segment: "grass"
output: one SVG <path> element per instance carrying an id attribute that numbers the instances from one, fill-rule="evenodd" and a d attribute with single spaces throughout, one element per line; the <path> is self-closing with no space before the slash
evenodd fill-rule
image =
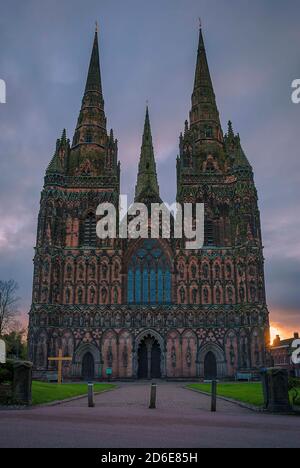
<path id="1" fill-rule="evenodd" d="M 217 387 L 217 395 L 226 397 L 249 404 L 253 405 L 258 407 L 263 406 L 264 403 L 262 386 L 261 383 L 219 383 Z M 211 384 L 192 384 L 187 386 L 189 388 L 204 392 L 211 393 Z"/>
<path id="2" fill-rule="evenodd" d="M 32 386 L 32 404 L 35 405 L 49 403 L 56 401 L 60 401 L 74 397 L 79 396 L 87 395 L 87 384 L 62 384 L 62 385 L 33 381 Z M 101 392 L 112 389 L 116 388 L 116 386 L 112 384 L 94 384 L 94 392 Z"/>
<path id="3" fill-rule="evenodd" d="M 217 387 L 217 395 L 225 397 L 238 401 L 253 405 L 253 406 L 262 407 L 264 404 L 262 385 L 259 381 L 254 383 L 219 383 Z M 205 392 L 211 394 L 211 384 L 192 384 L 187 387 L 192 389 Z M 296 403 L 298 406 L 300 402 L 299 398 Z M 292 392 L 290 392 L 290 397 L 292 396 Z"/>

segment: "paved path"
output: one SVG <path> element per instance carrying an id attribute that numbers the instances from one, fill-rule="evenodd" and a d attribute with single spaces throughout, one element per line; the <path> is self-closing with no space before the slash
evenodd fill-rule
<path id="1" fill-rule="evenodd" d="M 149 410 L 149 383 L 137 383 L 121 384 L 117 390 L 96 396 L 96 407 L 92 409 L 87 408 L 87 400 L 83 399 L 53 407 L 38 408 L 22 411 L 0 411 L 0 447 L 84 447 L 107 448 L 191 448 L 216 447 L 300 447 L 300 417 L 258 414 L 223 401 L 218 401 L 218 412 L 214 414 L 210 413 L 210 398 L 183 388 L 183 383 L 167 383 L 163 382 L 158 384 L 158 402 L 156 410 Z"/>

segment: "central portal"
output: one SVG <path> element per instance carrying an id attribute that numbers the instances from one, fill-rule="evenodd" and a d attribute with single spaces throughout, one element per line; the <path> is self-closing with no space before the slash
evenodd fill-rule
<path id="1" fill-rule="evenodd" d="M 161 350 L 158 342 L 155 338 L 151 337 L 146 337 L 141 343 L 138 350 L 138 379 L 157 379 L 161 378 Z"/>

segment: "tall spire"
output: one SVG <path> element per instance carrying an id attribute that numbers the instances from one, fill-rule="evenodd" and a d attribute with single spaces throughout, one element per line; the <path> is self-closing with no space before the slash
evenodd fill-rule
<path id="1" fill-rule="evenodd" d="M 86 86 L 85 93 L 92 91 L 98 92 L 102 96 L 102 86 L 101 81 L 100 62 L 99 52 L 98 37 L 98 25 L 96 22 L 96 29 L 94 39 L 93 47 L 90 62 L 88 74 Z"/>
<path id="2" fill-rule="evenodd" d="M 135 201 L 140 202 L 148 200 L 153 200 L 160 201 L 159 188 L 157 177 L 155 157 L 153 147 L 149 110 L 147 105 L 143 137 L 137 182 L 135 196 Z"/>
<path id="3" fill-rule="evenodd" d="M 73 148 L 79 145 L 86 145 L 103 146 L 103 139 L 106 134 L 106 119 L 104 109 L 104 102 L 102 90 L 99 52 L 98 37 L 98 25 L 95 32 L 94 40 L 90 62 L 86 84 L 85 90 L 80 113 L 73 141 Z"/>
<path id="4" fill-rule="evenodd" d="M 215 95 L 211 78 L 204 41 L 201 24 L 200 23 L 199 39 L 196 68 L 193 93 L 192 98 L 192 109 L 190 113 L 190 119 L 191 129 L 197 129 L 199 140 L 207 140 L 222 141 L 222 131 L 220 122 L 219 113 L 217 108 Z"/>

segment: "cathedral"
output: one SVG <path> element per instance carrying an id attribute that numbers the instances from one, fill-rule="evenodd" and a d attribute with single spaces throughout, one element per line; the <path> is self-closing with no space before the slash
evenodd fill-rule
<path id="1" fill-rule="evenodd" d="M 55 373 L 57 364 L 49 359 L 60 355 L 73 358 L 63 364 L 63 375 L 65 380 L 141 379 L 232 379 L 240 372 L 255 372 L 266 365 L 269 350 L 269 317 L 265 295 L 264 262 L 258 199 L 252 168 L 242 148 L 240 138 L 229 121 L 226 135 L 222 130 L 203 37 L 200 29 L 195 75 L 190 114 L 179 140 L 179 154 L 177 158 L 177 203 L 203 203 L 205 207 L 204 246 L 197 250 L 185 249 L 185 239 L 170 238 L 144 239 L 99 239 L 96 233 L 97 218 L 96 211 L 99 203 L 108 202 L 119 208 L 121 166 L 118 157 L 118 143 L 112 130 L 108 133 L 101 78 L 98 38 L 96 30 L 82 104 L 73 141 L 68 140 L 65 130 L 57 141 L 54 155 L 46 171 L 40 205 L 35 253 L 32 304 L 29 316 L 29 356 L 34 365 L 34 377 L 45 380 L 50 373 Z M 134 201 L 147 204 L 161 203 L 149 114 L 147 107 Z"/>

